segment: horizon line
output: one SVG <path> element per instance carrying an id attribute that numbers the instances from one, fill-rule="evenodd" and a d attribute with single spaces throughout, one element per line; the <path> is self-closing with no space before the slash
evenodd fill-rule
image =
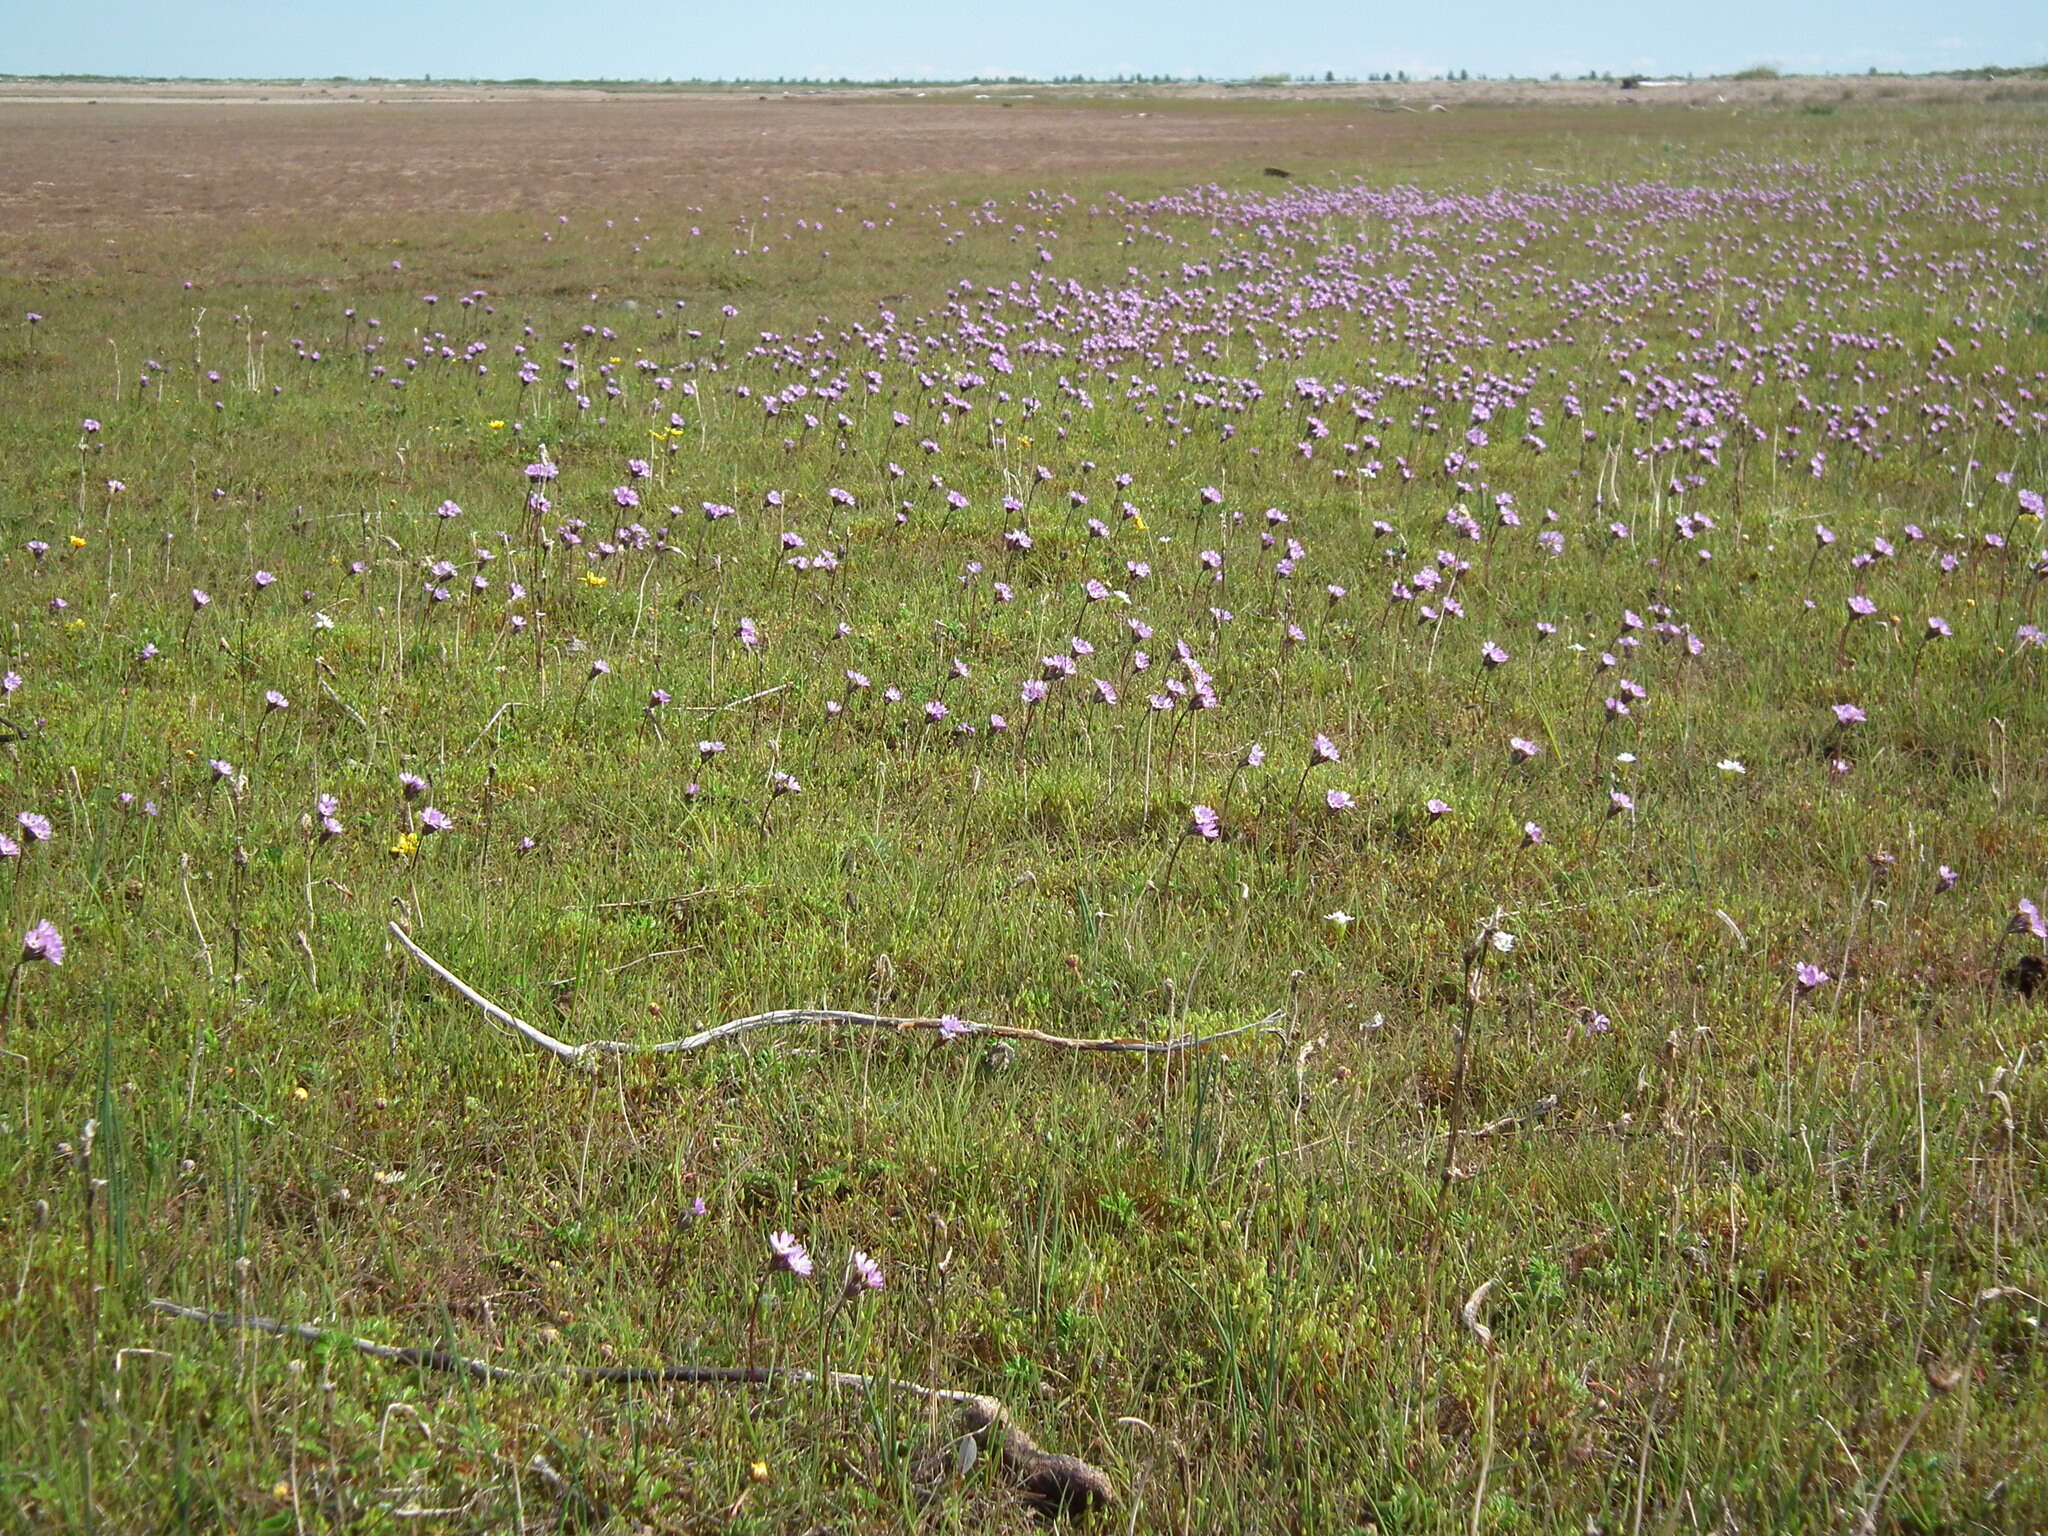
<path id="1" fill-rule="evenodd" d="M 316 85 L 615 86 L 665 88 L 700 86 L 824 86 L 837 87 L 970 86 L 1043 87 L 1212 85 L 1251 87 L 1496 83 L 1582 83 L 1605 80 L 1670 81 L 1842 79 L 1943 79 L 2048 74 L 2048 61 L 2021 65 L 1988 64 L 1929 70 L 1788 71 L 1767 63 L 1701 74 L 1690 71 L 1589 70 L 1575 75 L 1449 71 L 1412 75 L 1403 69 L 1362 76 L 1328 71 L 1268 72 L 1253 76 L 1127 72 L 1099 75 L 983 74 L 879 77 L 731 75 L 654 78 L 650 76 L 322 75 L 299 72 L 264 74 L 121 74 L 80 71 L 0 74 L 0 82 L 15 84 L 48 83 L 242 85 Z"/>

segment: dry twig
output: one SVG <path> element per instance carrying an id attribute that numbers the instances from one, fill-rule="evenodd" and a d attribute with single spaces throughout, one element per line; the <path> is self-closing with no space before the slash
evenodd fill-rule
<path id="1" fill-rule="evenodd" d="M 785 682 L 718 705 L 701 705 L 681 706 L 686 710 L 702 713 L 713 713 L 725 711 L 781 693 L 791 685 Z"/>
<path id="2" fill-rule="evenodd" d="M 1555 1111 L 1559 1100 L 1555 1094 L 1551 1094 L 1478 1127 L 1462 1132 L 1463 1139 L 1472 1140 L 1490 1137 L 1546 1118 Z"/>
<path id="3" fill-rule="evenodd" d="M 947 1021 L 925 1017 L 899 1017 L 837 1010 L 787 1009 L 732 1020 L 684 1038 L 651 1044 L 603 1040 L 571 1045 L 522 1020 L 488 999 L 423 950 L 397 922 L 388 929 L 412 958 L 495 1021 L 514 1031 L 533 1045 L 572 1065 L 585 1065 L 592 1056 L 660 1055 L 688 1053 L 759 1029 L 779 1025 L 839 1025 L 909 1031 L 941 1031 Z M 1073 1038 L 1016 1026 L 952 1020 L 951 1033 L 1033 1043 L 1074 1051 L 1169 1055 L 1182 1053 L 1242 1034 L 1276 1029 L 1285 1014 L 1277 1011 L 1251 1023 L 1204 1035 L 1183 1035 L 1156 1042 L 1122 1037 Z"/>
<path id="4" fill-rule="evenodd" d="M 956 1415 L 955 1439 L 971 1441 L 979 1454 L 994 1454 L 1019 1483 L 1023 1497 L 1051 1510 L 1082 1510 L 1115 1502 L 1115 1486 L 1102 1470 L 1077 1458 L 1046 1452 L 1015 1424 L 1005 1404 L 991 1396 L 854 1373 L 788 1368 L 666 1365 L 651 1367 L 572 1367 L 549 1371 L 522 1371 L 444 1350 L 395 1346 L 271 1318 L 190 1307 L 161 1298 L 147 1302 L 149 1311 L 238 1333 L 259 1333 L 318 1345 L 339 1341 L 372 1358 L 491 1382 L 530 1383 L 564 1379 L 582 1383 L 723 1386 L 827 1386 L 834 1389 L 900 1391 L 931 1404 L 952 1406 Z"/>

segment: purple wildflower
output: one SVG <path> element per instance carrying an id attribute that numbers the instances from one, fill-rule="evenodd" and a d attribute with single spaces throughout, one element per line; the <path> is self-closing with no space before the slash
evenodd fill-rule
<path id="1" fill-rule="evenodd" d="M 863 1251 L 854 1250 L 850 1256 L 845 1284 L 845 1295 L 850 1299 L 864 1290 L 881 1291 L 885 1285 L 885 1278 L 880 1264 Z"/>
<path id="2" fill-rule="evenodd" d="M 46 918 L 38 921 L 24 937 L 21 959 L 24 964 L 40 961 L 53 966 L 61 966 L 65 953 L 65 945 L 60 933 Z"/>
<path id="3" fill-rule="evenodd" d="M 813 1261 L 805 1248 L 790 1231 L 775 1231 L 767 1238 L 771 1251 L 771 1268 L 780 1268 L 800 1278 L 809 1278 L 814 1271 Z"/>
<path id="4" fill-rule="evenodd" d="M 2023 932 L 2038 940 L 2048 940 L 2048 922 L 2033 901 L 2023 897 L 2018 900 L 2015 914 L 2009 926 L 2011 932 L 2018 933 Z"/>

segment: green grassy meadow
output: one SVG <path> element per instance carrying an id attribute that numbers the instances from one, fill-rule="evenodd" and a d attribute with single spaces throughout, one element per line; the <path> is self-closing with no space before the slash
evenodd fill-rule
<path id="1" fill-rule="evenodd" d="M 2048 1528 L 2043 943 L 2026 916 L 2047 899 L 2048 117 L 2041 106 L 1501 113 L 1348 150 L 1366 193 L 1240 164 L 1142 185 L 1079 167 L 683 208 L 545 202 L 545 211 L 10 232 L 0 248 L 0 958 L 0 1525 L 25 1531 L 990 1531 L 1040 1527 L 993 1460 L 932 1479 L 929 1415 L 904 1394 L 480 1382 L 150 1314 L 156 1297 L 532 1367 L 778 1361 L 997 1394 L 1042 1444 L 1101 1466 L 1120 1499 L 1075 1527 L 1171 1532 L 2018 1532 Z M 699 1051 L 562 1064 L 499 1027 L 406 957 L 391 922 L 481 993 L 559 1039 L 653 1043 L 772 1008 L 826 1008 L 1145 1040 L 1282 1021 L 1182 1055 L 1097 1054 L 925 1028 L 769 1028 Z M 805 1244 L 817 1274 L 770 1273 L 772 1232 Z M 839 1286 L 853 1250 L 881 1264 L 881 1290 Z"/>

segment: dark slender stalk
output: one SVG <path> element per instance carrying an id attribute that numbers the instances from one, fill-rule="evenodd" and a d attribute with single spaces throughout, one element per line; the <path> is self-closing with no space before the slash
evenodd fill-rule
<path id="1" fill-rule="evenodd" d="M 1481 929 L 1466 957 L 1464 994 L 1460 1023 L 1456 1033 L 1456 1045 L 1445 1151 L 1439 1182 L 1439 1201 L 1447 1194 L 1455 1174 L 1455 1151 L 1462 1127 L 1465 1087 L 1484 960 L 1495 931 L 1491 921 Z"/>

